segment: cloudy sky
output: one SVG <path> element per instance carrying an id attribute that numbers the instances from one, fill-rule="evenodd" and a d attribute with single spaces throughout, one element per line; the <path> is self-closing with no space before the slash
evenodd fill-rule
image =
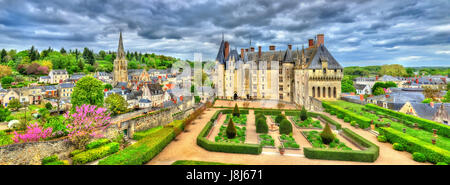
<path id="1" fill-rule="evenodd" d="M 325 44 L 338 61 L 345 66 L 358 66 L 389 64 L 395 63 L 407 66 L 450 66 L 450 0 L 413 1 L 395 0 L 347 0 L 343 1 L 327 0 L 315 1 L 285 0 L 222 0 L 218 1 L 202 0 L 191 1 L 169 0 L 142 1 L 132 0 L 75 0 L 71 1 L 51 0 L 0 0 L 0 48 L 24 50 L 33 45 L 41 50 L 49 47 L 71 49 L 88 47 L 95 50 L 117 50 L 119 30 L 123 31 L 124 45 L 127 50 L 169 55 L 183 59 L 193 59 L 194 52 L 202 52 L 204 60 L 215 59 L 223 33 L 231 48 L 239 48 L 249 47 L 250 37 L 254 46 L 262 46 L 263 50 L 268 50 L 269 45 L 276 45 L 277 49 L 285 50 L 288 42 L 301 49 L 302 45 L 307 45 L 307 39 L 312 38 L 318 33 L 325 33 Z"/>

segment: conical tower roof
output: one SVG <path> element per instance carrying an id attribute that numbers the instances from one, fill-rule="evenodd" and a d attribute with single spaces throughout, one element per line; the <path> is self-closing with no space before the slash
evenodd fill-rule
<path id="1" fill-rule="evenodd" d="M 122 32 L 120 31 L 119 46 L 118 45 L 117 59 L 125 59 L 125 54 L 123 45 L 122 36 Z"/>

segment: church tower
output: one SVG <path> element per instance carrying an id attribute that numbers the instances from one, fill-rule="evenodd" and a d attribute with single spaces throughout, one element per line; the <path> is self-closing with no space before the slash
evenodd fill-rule
<path id="1" fill-rule="evenodd" d="M 126 82 L 128 81 L 127 62 L 125 55 L 122 38 L 122 32 L 120 32 L 119 44 L 116 58 L 114 61 L 114 68 L 113 72 L 114 76 L 113 75 L 114 83 L 117 84 L 119 82 Z"/>

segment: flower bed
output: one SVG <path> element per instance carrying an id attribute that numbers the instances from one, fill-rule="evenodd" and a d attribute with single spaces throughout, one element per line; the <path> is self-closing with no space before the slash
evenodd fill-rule
<path id="1" fill-rule="evenodd" d="M 271 148 L 275 148 L 275 145 L 274 140 L 270 135 L 266 134 L 262 134 L 260 135 L 259 135 L 258 139 L 261 146 L 264 147 Z"/>
<path id="2" fill-rule="evenodd" d="M 237 132 L 236 133 L 236 137 L 231 139 L 227 137 L 226 131 L 227 127 L 222 125 L 218 134 L 215 138 L 215 142 L 225 142 L 240 143 L 244 143 L 245 141 L 246 133 L 246 127 L 243 127 L 235 126 Z"/>
<path id="3" fill-rule="evenodd" d="M 295 139 L 291 136 L 290 136 L 283 134 L 279 136 L 279 139 L 283 147 L 287 149 L 300 149 L 300 146 L 296 143 Z"/>
<path id="4" fill-rule="evenodd" d="M 234 116 L 233 116 L 230 114 L 226 114 L 226 118 L 224 122 L 224 125 L 227 125 L 229 121 L 229 120 L 232 116 L 232 119 L 233 123 L 240 125 L 246 125 L 247 121 L 247 115 L 245 114 L 241 114 L 240 117 Z"/>
<path id="5" fill-rule="evenodd" d="M 344 143 L 340 142 L 338 138 L 335 138 L 332 142 L 327 145 L 323 143 L 319 132 L 317 131 L 303 131 L 303 134 L 311 144 L 314 148 L 325 148 L 341 150 L 353 150 L 344 144 L 346 143 Z"/>
<path id="6" fill-rule="evenodd" d="M 301 121 L 300 117 L 298 116 L 291 116 L 290 119 L 294 122 L 297 127 L 304 128 L 316 128 L 321 129 L 323 128 L 319 120 L 315 120 L 315 121 L 310 117 L 308 117 L 305 121 Z"/>

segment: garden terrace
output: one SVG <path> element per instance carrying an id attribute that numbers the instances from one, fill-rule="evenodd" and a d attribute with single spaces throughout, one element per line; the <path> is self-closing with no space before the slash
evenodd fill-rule
<path id="1" fill-rule="evenodd" d="M 320 134 L 318 131 L 305 131 L 301 133 L 304 135 L 314 148 L 325 148 L 341 150 L 352 150 L 351 148 L 347 146 L 337 138 L 335 138 L 332 142 L 328 144 L 324 144 L 321 139 Z"/>
<path id="2" fill-rule="evenodd" d="M 230 118 L 232 118 L 233 123 L 237 124 L 238 125 L 245 126 L 247 123 L 247 114 L 242 114 L 238 117 L 236 116 L 232 116 L 232 114 L 226 114 L 226 118 L 224 122 L 222 123 L 225 125 L 227 125 L 229 121 Z"/>
<path id="3" fill-rule="evenodd" d="M 376 129 L 380 134 L 385 136 L 390 143 L 402 143 L 410 153 L 419 152 L 423 153 L 429 162 L 435 163 L 439 162 L 434 156 L 439 155 L 445 157 L 444 153 L 450 150 L 450 138 L 447 137 L 447 132 L 448 126 L 443 124 L 438 123 L 387 109 L 371 104 L 363 105 L 342 101 L 336 101 L 334 102 L 323 102 L 324 107 L 328 107 L 326 110 L 331 114 L 339 114 L 340 110 L 334 109 L 337 107 L 346 111 L 348 110 L 353 112 L 357 115 L 364 116 L 372 120 L 377 128 Z M 357 120 L 352 118 L 346 122 L 355 122 L 359 124 Z M 433 133 L 432 129 L 437 129 L 436 138 Z M 435 140 L 435 145 L 431 144 L 433 139 Z M 425 148 L 429 148 L 430 146 L 435 149 L 423 149 Z M 417 127 L 413 125 L 417 122 Z M 446 159 L 440 158 L 438 160 L 444 160 Z"/>
<path id="4" fill-rule="evenodd" d="M 308 117 L 305 121 L 301 121 L 300 117 L 298 116 L 289 116 L 288 118 L 293 122 L 295 126 L 302 128 L 314 128 L 321 129 L 324 127 L 320 124 L 322 123 L 318 120 L 314 120 L 310 117 Z"/>
<path id="5" fill-rule="evenodd" d="M 243 127 L 235 126 L 236 130 L 236 136 L 233 138 L 228 138 L 227 134 L 226 133 L 227 127 L 223 125 L 220 127 L 220 131 L 216 137 L 215 135 L 215 142 L 220 142 L 237 143 L 244 143 L 245 141 L 246 131 L 246 127 Z"/>

